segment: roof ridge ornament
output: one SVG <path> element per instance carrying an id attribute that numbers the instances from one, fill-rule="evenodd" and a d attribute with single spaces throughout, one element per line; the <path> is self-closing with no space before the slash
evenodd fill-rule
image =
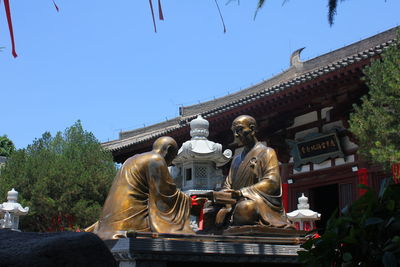
<path id="1" fill-rule="evenodd" d="M 303 62 L 300 60 L 300 56 L 301 52 L 306 48 L 304 47 L 301 48 L 296 50 L 292 53 L 292 54 L 290 58 L 290 66 L 298 67 L 302 66 Z"/>

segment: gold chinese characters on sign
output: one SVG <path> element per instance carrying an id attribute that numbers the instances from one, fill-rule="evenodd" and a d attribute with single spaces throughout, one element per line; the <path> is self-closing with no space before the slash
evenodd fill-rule
<path id="1" fill-rule="evenodd" d="M 337 147 L 336 143 L 332 140 L 328 141 L 324 141 L 320 143 L 315 144 L 308 146 L 302 146 L 301 149 L 302 153 L 310 152 L 315 151 L 320 151 L 331 147 L 335 148 Z"/>
<path id="2" fill-rule="evenodd" d="M 298 147 L 301 154 L 301 157 L 308 157 L 326 153 L 334 152 L 339 150 L 339 148 L 335 134 L 331 134 L 309 141 L 307 141 L 298 143 Z"/>

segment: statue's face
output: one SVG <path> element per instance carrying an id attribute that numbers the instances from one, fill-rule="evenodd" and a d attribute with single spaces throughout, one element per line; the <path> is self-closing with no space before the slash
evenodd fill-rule
<path id="1" fill-rule="evenodd" d="M 234 134 L 235 142 L 236 143 L 241 146 L 246 146 L 254 144 L 255 140 L 254 126 L 250 125 L 250 122 L 247 120 L 235 120 L 232 126 L 232 130 Z"/>

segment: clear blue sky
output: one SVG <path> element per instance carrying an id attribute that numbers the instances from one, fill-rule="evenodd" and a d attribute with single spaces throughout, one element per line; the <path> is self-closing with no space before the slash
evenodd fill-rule
<path id="1" fill-rule="evenodd" d="M 119 130 L 129 130 L 156 123 L 178 115 L 178 107 L 212 99 L 247 87 L 268 78 L 288 67 L 291 51 L 306 46 L 301 58 L 309 59 L 399 25 L 400 21 L 400 0 L 349 0 L 339 3 L 335 24 L 331 28 L 327 21 L 327 0 L 289 0 L 282 6 L 282 0 L 268 1 L 253 21 L 257 0 L 232 1 L 228 6 L 225 0 L 219 2 L 227 29 L 225 35 L 214 0 L 172 1 L 162 0 L 165 21 L 157 21 L 158 33 L 154 33 L 148 0 L 124 0 L 116 1 L 94 0 L 56 0 L 61 11 L 57 13 L 51 1 L 11 0 L 11 4 L 18 57 L 14 59 L 11 55 L 11 48 L 3 2 L 0 7 L 0 47 L 6 47 L 0 54 L 0 135 L 7 134 L 18 148 L 23 148 L 47 131 L 53 133 L 64 129 L 80 119 L 85 129 L 93 132 L 100 142 L 117 139 Z"/>

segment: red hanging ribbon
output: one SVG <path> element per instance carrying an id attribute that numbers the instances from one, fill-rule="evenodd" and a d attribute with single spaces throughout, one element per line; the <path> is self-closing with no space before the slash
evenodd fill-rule
<path id="1" fill-rule="evenodd" d="M 59 11 L 59 9 L 57 5 L 54 0 L 52 0 L 55 7 L 57 11 L 58 13 Z"/>
<path id="2" fill-rule="evenodd" d="M 157 31 L 154 12 L 152 1 L 153 0 L 149 0 L 150 7 L 152 16 L 153 23 L 155 32 L 157 33 Z M 161 0 L 158 0 L 159 17 L 160 20 L 164 20 L 164 17 L 161 4 Z"/>
<path id="3" fill-rule="evenodd" d="M 400 163 L 396 163 L 398 164 L 392 164 L 392 168 L 393 178 L 394 181 L 397 185 L 400 181 Z"/>
<path id="4" fill-rule="evenodd" d="M 159 15 L 159 19 L 161 20 L 165 20 L 164 19 L 163 13 L 161 5 L 161 0 L 158 0 Z"/>
<path id="5" fill-rule="evenodd" d="M 223 30 L 225 34 L 226 32 L 226 28 L 222 14 L 219 6 L 217 0 L 215 0 L 215 3 L 217 7 L 223 26 Z"/>
<path id="6" fill-rule="evenodd" d="M 149 0 L 150 7 L 153 21 L 154 28 L 155 32 L 157 32 L 155 19 L 154 14 L 153 6 L 152 4 L 152 0 Z"/>
<path id="7" fill-rule="evenodd" d="M 11 15 L 10 7 L 9 2 L 9 0 L 4 0 L 5 11 L 6 13 L 9 29 L 12 46 L 12 54 L 15 59 L 18 56 L 15 49 L 15 45 L 13 29 Z"/>

